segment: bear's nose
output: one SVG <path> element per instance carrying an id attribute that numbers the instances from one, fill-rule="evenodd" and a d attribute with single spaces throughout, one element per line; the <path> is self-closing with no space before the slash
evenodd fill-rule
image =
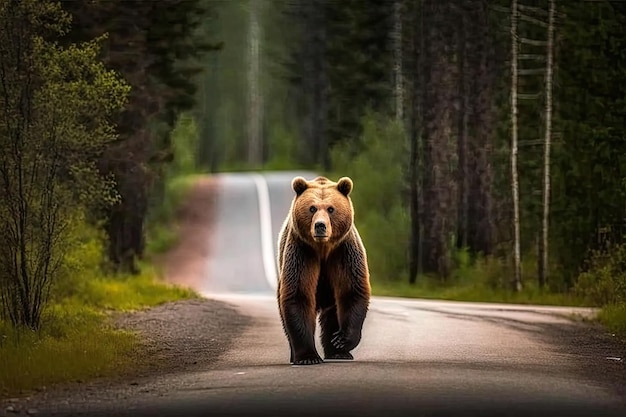
<path id="1" fill-rule="evenodd" d="M 324 222 L 320 221 L 317 221 L 314 226 L 316 236 L 317 235 L 325 235 L 326 233 L 326 225 Z"/>

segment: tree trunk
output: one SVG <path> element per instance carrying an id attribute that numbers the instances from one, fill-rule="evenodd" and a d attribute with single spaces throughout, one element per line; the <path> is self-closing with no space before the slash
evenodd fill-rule
<path id="1" fill-rule="evenodd" d="M 411 53 L 413 57 L 411 76 L 412 81 L 411 96 L 411 119 L 410 123 L 411 135 L 409 178 L 410 184 L 410 215 L 411 223 L 409 269 L 409 283 L 414 284 L 417 280 L 418 275 L 422 273 L 422 227 L 423 226 L 421 196 L 422 191 L 420 170 L 423 152 L 422 141 L 423 124 L 424 74 L 423 56 L 424 52 L 423 0 L 415 4 L 414 15 L 413 34 L 411 38 Z"/>
<path id="2" fill-rule="evenodd" d="M 262 97 L 260 89 L 260 23 L 259 21 L 262 2 L 255 0 L 250 0 L 249 5 L 248 52 L 248 116 L 247 120 L 248 126 L 248 163 L 254 167 L 258 167 L 263 163 L 262 152 L 263 148 L 262 137 Z"/>
<path id="3" fill-rule="evenodd" d="M 459 165 L 457 182 L 459 186 L 458 199 L 458 211 L 457 248 L 466 248 L 468 243 L 469 188 L 469 178 L 468 160 L 469 156 L 468 143 L 468 131 L 469 117 L 471 110 L 469 92 L 470 69 L 468 63 L 468 54 L 470 38 L 466 20 L 467 18 L 467 11 L 463 9 L 461 19 L 459 20 L 461 28 L 459 32 L 459 95 L 460 107 L 458 115 L 458 144 L 457 149 Z"/>
<path id="4" fill-rule="evenodd" d="M 402 38 L 402 0 L 395 0 L 394 5 L 393 45 L 394 49 L 394 87 L 395 109 L 395 115 L 397 120 L 402 120 L 404 116 L 403 107 L 404 96 L 403 81 Z"/>
<path id="5" fill-rule="evenodd" d="M 428 77 L 425 81 L 426 99 L 424 103 L 425 128 L 424 143 L 424 219 L 425 245 L 424 270 L 438 274 L 442 279 L 446 279 L 452 268 L 452 251 L 451 238 L 456 234 L 457 216 L 456 140 L 457 136 L 454 103 L 457 98 L 458 75 L 458 65 L 455 61 L 456 47 L 456 31 L 453 23 L 458 16 L 454 7 L 450 2 L 429 1 L 424 18 L 428 17 L 428 28 L 427 55 L 424 66 Z"/>
<path id="6" fill-rule="evenodd" d="M 550 180 L 550 158 L 551 144 L 552 122 L 552 84 L 553 62 L 554 24 L 555 6 L 556 0 L 550 0 L 550 4 L 548 22 L 548 31 L 545 84 L 546 91 L 545 106 L 545 133 L 544 156 L 543 197 L 542 236 L 541 235 L 538 275 L 539 286 L 544 287 L 547 281 L 548 256 L 549 232 Z"/>
<path id="7" fill-rule="evenodd" d="M 470 31 L 471 47 L 466 57 L 471 71 L 468 76 L 470 90 L 468 94 L 472 103 L 468 124 L 469 135 L 468 142 L 469 154 L 468 169 L 469 185 L 468 196 L 467 245 L 473 253 L 492 254 L 495 237 L 495 229 L 493 202 L 493 189 L 492 144 L 497 118 L 494 108 L 494 88 L 497 78 L 495 67 L 494 39 L 489 29 L 489 6 L 480 0 L 476 0 L 468 7 L 471 11 L 466 21 L 466 30 Z"/>
<path id="8" fill-rule="evenodd" d="M 512 0 L 511 7 L 511 96 L 511 151 L 510 155 L 511 171 L 511 181 L 513 205 L 513 220 L 514 242 L 513 254 L 514 258 L 514 269 L 513 286 L 514 290 L 519 292 L 522 288 L 521 273 L 520 232 L 519 197 L 519 189 L 517 165 L 518 147 L 518 130 L 517 121 L 518 115 L 517 98 L 518 76 L 518 35 L 517 30 L 519 10 L 518 9 L 517 0 Z"/>

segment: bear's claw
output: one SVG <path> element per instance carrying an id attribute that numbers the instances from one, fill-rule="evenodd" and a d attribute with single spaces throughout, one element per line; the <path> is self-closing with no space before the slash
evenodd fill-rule
<path id="1" fill-rule="evenodd" d="M 309 357 L 297 360 L 296 360 L 292 363 L 295 365 L 313 365 L 322 363 L 324 361 L 318 356 L 316 357 Z"/>

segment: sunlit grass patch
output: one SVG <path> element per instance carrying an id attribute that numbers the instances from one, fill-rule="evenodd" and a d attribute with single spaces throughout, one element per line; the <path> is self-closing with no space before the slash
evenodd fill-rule
<path id="1" fill-rule="evenodd" d="M 197 297 L 196 293 L 189 289 L 168 284 L 155 278 L 156 273 L 153 268 L 143 265 L 141 274 L 116 277 L 106 276 L 95 277 L 84 283 L 84 288 L 74 296 L 83 303 L 97 308 L 119 310 L 136 310 L 161 304 L 166 302 Z"/>
<path id="2" fill-rule="evenodd" d="M 0 322 L 0 397 L 18 394 L 58 383 L 85 380 L 96 377 L 118 375 L 135 370 L 150 360 L 140 355 L 140 339 L 132 333 L 114 329 L 107 311 L 126 311 L 142 309 L 172 301 L 196 297 L 193 291 L 160 282 L 153 268 L 145 265 L 140 275 L 110 276 L 98 273 L 71 279 L 74 290 L 56 298 L 45 311 L 40 332 L 12 328 L 8 323 Z"/>
<path id="3" fill-rule="evenodd" d="M 605 325 L 609 330 L 623 338 L 626 338 L 626 304 L 611 304 L 603 307 L 598 316 L 599 321 Z"/>
<path id="4" fill-rule="evenodd" d="M 119 374 L 121 370 L 133 370 L 143 362 L 136 350 L 139 341 L 135 335 L 131 333 L 113 329 L 102 314 L 79 305 L 64 304 L 53 306 L 47 313 L 41 331 L 37 332 L 23 329 L 14 329 L 6 323 L 0 322 L 0 396 L 17 395 L 37 388 L 41 389 L 55 383 L 85 380 L 89 378 Z"/>

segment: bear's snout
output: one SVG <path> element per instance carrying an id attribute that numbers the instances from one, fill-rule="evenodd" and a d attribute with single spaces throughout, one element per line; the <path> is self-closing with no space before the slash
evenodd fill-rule
<path id="1" fill-rule="evenodd" d="M 314 223 L 314 228 L 315 236 L 317 237 L 321 237 L 326 236 L 326 224 L 322 221 L 318 221 Z"/>
<path id="2" fill-rule="evenodd" d="M 320 242 L 327 242 L 330 238 L 332 232 L 331 227 L 330 220 L 327 214 L 324 210 L 319 210 L 313 217 L 311 227 L 311 233 L 315 241 Z"/>

